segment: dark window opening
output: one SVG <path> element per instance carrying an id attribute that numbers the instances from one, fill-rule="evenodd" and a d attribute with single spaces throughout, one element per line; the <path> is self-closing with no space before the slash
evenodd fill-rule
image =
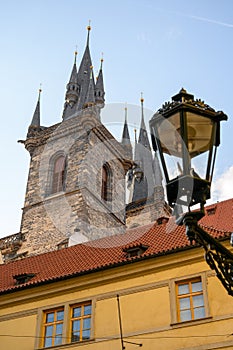
<path id="1" fill-rule="evenodd" d="M 126 247 L 122 250 L 127 254 L 127 258 L 138 257 L 140 257 L 148 248 L 149 247 L 142 244 L 138 244 L 140 245 Z"/>
<path id="2" fill-rule="evenodd" d="M 111 180 L 111 174 L 109 166 L 106 163 L 102 168 L 102 176 L 101 193 L 101 198 L 105 201 L 111 201 Z"/>
<path id="3" fill-rule="evenodd" d="M 211 208 L 210 208 L 206 210 L 206 212 L 208 216 L 213 215 L 215 214 L 216 210 L 216 206 Z"/>
<path id="4" fill-rule="evenodd" d="M 55 161 L 53 170 L 52 189 L 51 193 L 56 193 L 64 190 L 65 174 L 65 158 L 62 154 L 62 156 L 59 156 Z"/>

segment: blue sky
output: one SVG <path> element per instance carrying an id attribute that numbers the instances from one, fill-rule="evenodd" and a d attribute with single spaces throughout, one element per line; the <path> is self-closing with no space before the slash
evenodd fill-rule
<path id="1" fill-rule="evenodd" d="M 19 232 L 29 163 L 29 156 L 23 145 L 16 142 L 20 139 L 24 139 L 35 108 L 40 84 L 42 84 L 41 111 L 43 125 L 48 126 L 60 121 L 64 102 L 65 88 L 73 63 L 76 46 L 78 51 L 78 62 L 80 62 L 86 41 L 86 27 L 90 18 L 92 28 L 90 42 L 94 71 L 98 71 L 101 53 L 104 52 L 104 75 L 107 104 L 118 103 L 139 106 L 140 94 L 143 90 L 146 108 L 153 113 L 183 87 L 189 92 L 202 99 L 217 110 L 222 110 L 229 116 L 229 120 L 222 125 L 222 143 L 218 151 L 214 188 L 214 199 L 222 200 L 233 196 L 232 184 L 233 172 L 232 146 L 233 83 L 233 2 L 229 0 L 170 0 L 120 0 L 116 1 L 46 0 L 9 0 L 0 2 L 0 41 L 1 53 L 0 57 L 1 141 L 1 220 L 0 237 Z M 140 111 L 128 114 L 129 124 L 137 126 L 140 121 Z M 123 123 L 124 112 L 122 107 L 122 116 L 110 118 L 108 122 Z"/>

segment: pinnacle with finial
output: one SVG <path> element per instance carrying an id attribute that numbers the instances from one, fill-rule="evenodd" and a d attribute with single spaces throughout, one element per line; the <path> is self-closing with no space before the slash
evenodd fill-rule
<path id="1" fill-rule="evenodd" d="M 76 62 L 78 51 L 77 52 L 77 47 L 76 45 L 76 49 L 74 53 L 75 56 L 74 63 L 76 66 Z"/>
<path id="2" fill-rule="evenodd" d="M 87 39 L 87 46 L 89 46 L 89 39 L 91 27 L 90 23 L 91 25 L 91 20 L 89 20 L 89 25 L 87 27 L 88 32 Z"/>
<path id="3" fill-rule="evenodd" d="M 124 107 L 125 111 L 125 123 L 127 123 L 127 103 L 125 103 L 125 109 Z"/>

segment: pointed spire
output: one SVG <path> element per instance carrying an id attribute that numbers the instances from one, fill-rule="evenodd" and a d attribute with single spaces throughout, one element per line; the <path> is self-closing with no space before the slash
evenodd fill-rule
<path id="1" fill-rule="evenodd" d="M 74 54 L 75 55 L 74 62 L 74 63 L 71 74 L 69 82 L 67 85 L 67 93 L 70 90 L 74 90 L 73 86 L 72 86 L 73 84 L 77 85 L 77 72 L 76 61 L 78 52 L 76 50 Z"/>
<path id="2" fill-rule="evenodd" d="M 33 116 L 30 126 L 30 128 L 34 128 L 39 129 L 40 127 L 40 99 L 41 93 L 42 91 L 40 86 L 38 97 L 38 100 L 36 106 Z"/>
<path id="3" fill-rule="evenodd" d="M 87 99 L 88 90 L 89 88 L 90 78 L 92 63 L 89 47 L 89 37 L 91 28 L 90 25 L 87 27 L 88 33 L 87 42 L 86 46 L 80 65 L 77 75 L 77 80 L 79 88 L 79 98 L 76 110 L 82 110 Z"/>
<path id="4" fill-rule="evenodd" d="M 104 103 L 105 101 L 104 97 L 105 93 L 104 89 L 103 74 L 102 68 L 103 66 L 103 57 L 102 55 L 101 62 L 101 63 L 99 72 L 96 83 L 95 90 L 95 95 L 96 103 L 102 108 L 104 107 Z"/>
<path id="5" fill-rule="evenodd" d="M 121 143 L 124 147 L 126 151 L 128 159 L 132 159 L 132 147 L 131 143 L 130 138 L 128 127 L 127 118 L 127 107 L 125 107 L 125 120 L 122 134 L 122 138 Z"/>
<path id="6" fill-rule="evenodd" d="M 85 101 L 84 108 L 95 104 L 95 90 L 94 92 L 95 86 L 93 72 L 93 66 L 91 66 L 90 69 L 90 77 L 89 82 L 88 89 Z"/>
<path id="7" fill-rule="evenodd" d="M 150 151 L 150 145 L 147 132 L 146 129 L 144 118 L 144 108 L 143 104 L 144 102 L 143 93 L 141 93 L 141 100 L 140 98 L 141 106 L 141 120 L 140 131 L 139 136 L 138 143 L 142 144 L 145 148 L 146 146 Z"/>
<path id="8" fill-rule="evenodd" d="M 77 54 L 78 54 L 77 49 L 74 53 L 75 57 L 74 58 L 74 63 L 70 78 L 70 82 L 69 80 L 70 83 L 75 82 L 77 82 L 77 65 L 76 67 Z"/>
<path id="9" fill-rule="evenodd" d="M 77 49 L 74 54 L 75 55 L 74 59 L 74 63 L 70 77 L 69 81 L 66 87 L 65 104 L 64 106 L 63 117 L 64 120 L 68 118 L 73 114 L 74 114 L 74 106 L 78 100 L 79 94 L 79 89 L 78 85 L 77 72 L 76 62 L 78 51 L 77 53 Z"/>
<path id="10" fill-rule="evenodd" d="M 125 145 L 127 144 L 131 144 L 130 140 L 129 129 L 128 131 L 127 115 L 127 107 L 125 107 L 125 120 L 123 129 L 122 138 L 122 139 L 121 143 Z"/>

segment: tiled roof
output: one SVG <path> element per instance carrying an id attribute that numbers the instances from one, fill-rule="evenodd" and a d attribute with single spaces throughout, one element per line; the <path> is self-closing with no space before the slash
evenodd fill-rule
<path id="1" fill-rule="evenodd" d="M 0 266 L 0 294 L 16 291 L 16 290 L 75 276 L 103 269 L 112 267 L 141 259 L 153 257 L 174 252 L 178 250 L 186 249 L 190 247 L 189 241 L 187 240 L 184 227 L 176 225 L 172 217 L 167 224 L 158 225 L 157 222 L 140 227 L 127 230 L 126 234 L 120 235 L 112 236 L 51 252 L 14 261 Z M 218 203 L 206 207 L 206 211 L 214 207 L 214 209 L 200 221 L 200 224 L 211 234 L 217 238 L 228 237 L 233 230 L 233 223 L 232 219 L 233 211 L 233 199 Z M 144 253 L 139 257 L 128 258 L 124 248 L 139 245 L 149 246 Z M 23 274 L 31 274 L 31 278 L 27 283 L 17 285 L 13 276 L 25 275 Z"/>

